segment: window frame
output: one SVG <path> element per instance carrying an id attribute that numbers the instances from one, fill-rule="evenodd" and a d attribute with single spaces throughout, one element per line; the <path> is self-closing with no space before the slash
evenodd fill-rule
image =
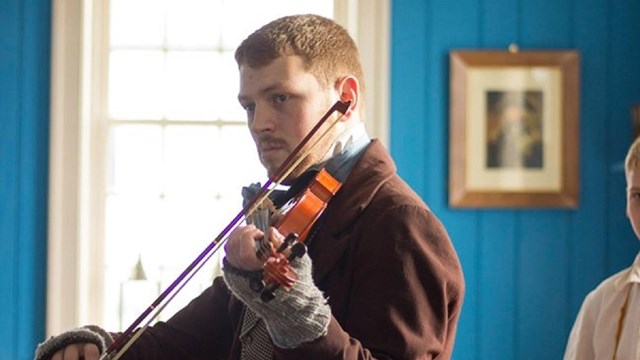
<path id="1" fill-rule="evenodd" d="M 81 325 L 102 323 L 103 271 L 104 260 L 102 256 L 104 225 L 104 199 L 96 189 L 105 189 L 105 175 L 106 147 L 107 128 L 105 103 L 107 76 L 105 60 L 108 56 L 107 25 L 108 0 L 86 0 L 82 1 L 53 1 L 51 72 L 51 117 L 49 196 L 49 225 L 48 229 L 46 335 L 50 336 Z M 388 146 L 388 119 L 390 0 L 334 0 L 335 16 L 337 22 L 345 26 L 359 45 L 367 86 L 367 115 L 366 125 L 370 134 Z"/>

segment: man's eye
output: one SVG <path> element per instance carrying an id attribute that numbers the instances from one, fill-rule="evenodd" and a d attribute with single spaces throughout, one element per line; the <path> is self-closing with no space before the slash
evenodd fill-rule
<path id="1" fill-rule="evenodd" d="M 247 104 L 249 105 L 244 105 L 242 106 L 245 111 L 247 112 L 251 112 L 255 109 L 255 105 L 253 104 Z"/>
<path id="2" fill-rule="evenodd" d="M 287 95 L 279 94 L 274 96 L 274 101 L 277 103 L 281 103 L 285 102 L 288 98 L 288 96 Z"/>

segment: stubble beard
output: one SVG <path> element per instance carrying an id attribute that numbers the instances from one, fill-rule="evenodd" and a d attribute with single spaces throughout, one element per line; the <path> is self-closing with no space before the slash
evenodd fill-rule
<path id="1" fill-rule="evenodd" d="M 337 121 L 340 115 L 334 112 L 326 121 L 323 125 L 300 153 L 303 154 L 308 147 L 315 143 L 316 139 L 325 131 L 329 131 L 302 160 L 295 167 L 285 178 L 282 183 L 286 185 L 289 184 L 311 168 L 315 167 L 326 161 L 332 155 L 328 153 L 338 134 L 337 128 L 335 126 L 328 130 L 327 127 Z M 292 152 L 298 144 L 293 145 L 290 149 L 289 145 L 283 140 L 267 135 L 259 137 L 259 144 L 274 144 L 281 145 L 285 150 L 286 154 L 283 158 L 276 160 L 274 159 L 266 160 L 260 157 L 260 161 L 266 169 L 269 178 L 276 180 L 273 177 L 280 174 L 276 174 L 277 171 Z M 331 99 L 327 96 L 324 101 L 324 110 L 317 115 L 318 122 L 332 104 Z"/>
<path id="2" fill-rule="evenodd" d="M 260 158 L 261 162 L 267 171 L 269 178 L 276 180 L 281 180 L 283 184 L 288 185 L 311 168 L 321 166 L 322 163 L 327 160 L 326 158 L 327 153 L 331 147 L 332 142 L 335 135 L 335 129 L 332 129 L 330 133 L 316 145 L 314 149 L 307 153 L 302 160 L 298 161 L 295 158 L 290 164 L 292 167 L 295 162 L 299 163 L 292 169 L 283 169 L 283 173 L 289 172 L 284 179 L 275 179 L 274 176 L 282 176 L 285 174 L 277 174 L 278 170 L 291 153 L 292 153 L 293 149 L 286 149 L 286 155 L 283 154 L 283 157 L 278 159 L 266 159 Z M 301 155 L 305 153 L 305 148 L 298 153 Z M 307 143 L 307 147 L 311 145 Z"/>

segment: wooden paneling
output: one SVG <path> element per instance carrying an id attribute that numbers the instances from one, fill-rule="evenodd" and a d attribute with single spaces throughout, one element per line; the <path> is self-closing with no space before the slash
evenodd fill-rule
<path id="1" fill-rule="evenodd" d="M 0 254 L 4 254 L 0 265 L 0 298 L 0 356 L 9 358 L 16 352 L 16 336 L 15 332 L 17 300 L 17 264 L 16 251 L 18 232 L 17 215 L 19 208 L 18 199 L 19 179 L 19 128 L 17 118 L 19 107 L 16 99 L 20 90 L 18 83 L 18 73 L 20 60 L 19 45 L 16 34 L 19 34 L 19 23 L 15 15 L 19 10 L 17 1 L 8 1 L 0 14 L 13 13 L 14 17 L 3 15 L 0 19 L 0 43 L 3 49 L 0 53 Z"/>
<path id="2" fill-rule="evenodd" d="M 467 290 L 455 351 L 455 359 L 514 359 L 561 358 L 567 335 L 583 298 L 600 280 L 629 265 L 639 245 L 625 217 L 623 157 L 631 141 L 629 108 L 640 99 L 640 21 L 640 2 L 633 0 L 541 0 L 482 0 L 440 1 L 405 0 L 392 2 L 391 150 L 402 176 L 415 188 L 447 226 L 464 266 Z M 581 52 L 580 205 L 576 210 L 453 210 L 447 205 L 448 155 L 448 52 L 453 49 L 504 48 L 515 42 L 522 48 L 572 48 Z M 0 358 L 28 359 L 44 332 L 44 278 L 46 243 L 46 186 L 47 177 L 50 3 L 9 0 L 0 5 L 0 213 L 0 252 L 5 256 L 0 268 Z"/>
<path id="3" fill-rule="evenodd" d="M 625 215 L 623 157 L 631 141 L 629 111 L 632 103 L 640 100 L 640 22 L 634 21 L 640 13 L 640 3 L 632 0 L 616 1 L 597 0 L 577 1 L 475 0 L 426 2 L 416 0 L 394 2 L 392 12 L 392 53 L 391 150 L 401 173 L 428 203 L 447 227 L 463 264 L 467 289 L 455 350 L 455 359 L 556 359 L 562 357 L 568 334 L 585 295 L 606 277 L 629 265 L 639 248 Z M 511 42 L 523 49 L 577 49 L 581 54 L 581 88 L 579 149 L 580 153 L 580 203 L 577 209 L 505 209 L 453 210 L 446 202 L 448 171 L 448 52 L 455 49 L 506 49 Z"/>
<path id="4" fill-rule="evenodd" d="M 0 353 L 1 359 L 31 359 L 36 345 L 44 336 L 47 202 L 48 172 L 50 22 L 50 3 L 11 0 L 2 2 L 0 9 L 0 251 L 4 259 L 0 262 Z"/>

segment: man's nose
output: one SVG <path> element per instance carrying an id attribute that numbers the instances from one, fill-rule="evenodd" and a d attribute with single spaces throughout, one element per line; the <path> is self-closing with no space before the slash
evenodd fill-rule
<path id="1" fill-rule="evenodd" d="M 259 106 L 257 104 L 254 110 L 253 118 L 250 125 L 250 130 L 254 133 L 260 133 L 268 131 L 273 131 L 275 126 L 275 121 L 274 112 L 270 110 L 267 106 Z"/>

